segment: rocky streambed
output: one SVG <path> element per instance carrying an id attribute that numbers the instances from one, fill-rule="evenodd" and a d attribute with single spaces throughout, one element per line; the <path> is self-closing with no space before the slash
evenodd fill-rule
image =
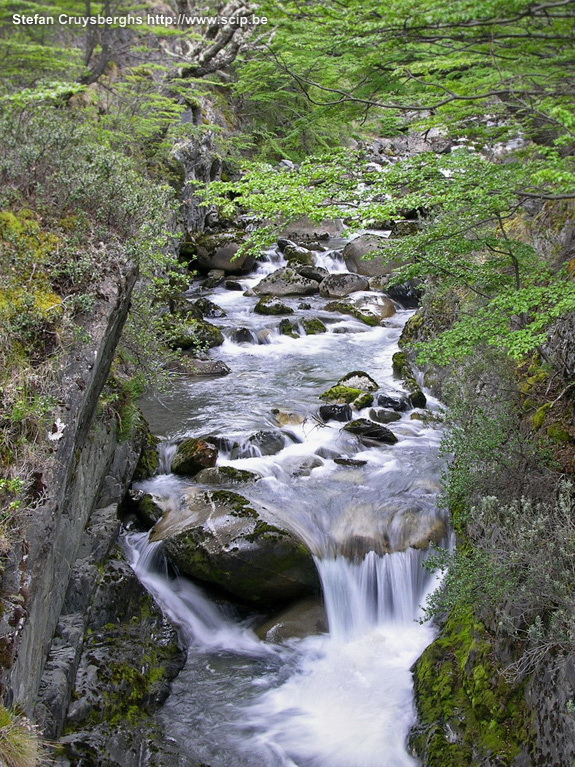
<path id="1" fill-rule="evenodd" d="M 426 391 L 397 343 L 417 297 L 414 285 L 383 292 L 389 278 L 354 262 L 361 241 L 343 257 L 336 241 L 306 247 L 284 240 L 261 259 L 234 276 L 218 269 L 192 286 L 181 310 L 203 334 L 213 370 L 226 376 L 179 379 L 170 394 L 145 402 L 145 414 L 160 440 L 158 472 L 134 485 L 135 513 L 150 533 L 129 532 L 125 543 L 134 569 L 161 607 L 182 630 L 189 658 L 158 716 L 183 765 L 194 761 L 215 767 L 296 765 L 300 767 L 402 767 L 416 763 L 405 745 L 414 716 L 410 667 L 433 637 L 433 629 L 418 622 L 420 606 L 436 581 L 423 567 L 430 544 L 448 540 L 447 522 L 435 505 L 441 462 L 438 453 L 440 434 L 432 416 L 439 403 Z M 166 571 L 159 563 L 164 555 L 175 569 Z"/>

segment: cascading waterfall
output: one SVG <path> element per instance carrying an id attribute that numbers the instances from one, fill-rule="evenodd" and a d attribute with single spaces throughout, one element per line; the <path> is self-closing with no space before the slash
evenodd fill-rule
<path id="1" fill-rule="evenodd" d="M 205 591 L 184 579 L 170 575 L 162 563 L 161 545 L 148 543 L 146 534 L 130 533 L 124 538 L 128 557 L 142 582 L 181 631 L 190 649 L 187 662 L 159 716 L 182 757 L 216 767 L 411 767 L 417 763 L 405 745 L 414 717 L 411 666 L 433 637 L 433 627 L 419 622 L 422 603 L 437 581 L 425 568 L 426 547 L 414 544 L 418 531 L 436 527 L 446 535 L 445 521 L 434 503 L 442 460 L 438 457 L 439 431 L 403 412 L 391 426 L 400 441 L 394 446 L 363 445 L 337 423 L 321 424 L 314 416 L 319 394 L 349 370 L 367 369 L 386 390 L 399 391 L 390 364 L 401 329 L 410 312 L 401 309 L 382 327 L 367 327 L 353 317 L 325 312 L 319 298 L 291 299 L 295 322 L 317 315 L 327 324 L 327 333 L 294 338 L 277 333 L 277 319 L 253 314 L 256 298 L 218 288 L 209 296 L 228 313 L 219 323 L 228 339 L 213 353 L 228 363 L 233 372 L 227 379 L 189 384 L 183 381 L 176 392 L 161 403 L 147 402 L 145 410 L 154 430 L 164 436 L 159 475 L 139 484 L 140 490 L 155 493 L 168 508 L 191 482 L 168 474 L 178 439 L 186 435 L 218 434 L 220 449 L 218 464 L 257 472 L 262 478 L 239 491 L 253 503 L 263 505 L 312 549 L 321 581 L 329 633 L 313 633 L 281 642 L 261 641 L 251 629 L 258 617 L 241 619 L 231 606 L 216 604 Z M 271 414 L 284 406 L 303 416 L 283 427 L 283 447 L 269 456 L 248 440 L 250 433 L 276 425 Z M 252 276 L 240 279 L 246 290 L 286 262 L 272 252 Z M 335 272 L 346 271 L 339 254 L 315 253 L 316 264 Z M 240 326 L 268 342 L 250 343 L 230 341 L 232 328 Z M 344 469 L 332 459 L 341 455 L 355 460 Z"/>

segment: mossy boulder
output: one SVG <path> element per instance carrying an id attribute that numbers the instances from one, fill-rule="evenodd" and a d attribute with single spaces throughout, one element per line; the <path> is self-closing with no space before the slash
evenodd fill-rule
<path id="1" fill-rule="evenodd" d="M 184 350 L 198 351 L 204 348 L 212 348 L 221 345 L 224 341 L 224 337 L 220 329 L 207 321 L 193 318 L 178 324 L 174 329 L 172 334 L 171 343 L 172 348 L 176 348 Z"/>
<path id="2" fill-rule="evenodd" d="M 418 341 L 422 333 L 425 323 L 425 316 L 422 310 L 414 314 L 408 319 L 403 328 L 400 338 L 397 345 L 402 349 L 411 345 Z"/>
<path id="3" fill-rule="evenodd" d="M 214 318 L 226 317 L 226 311 L 210 300 L 204 297 L 202 297 L 194 302 L 193 306 L 197 308 L 203 318 L 207 317 Z"/>
<path id="4" fill-rule="evenodd" d="M 359 320 L 372 327 L 380 326 L 381 319 L 372 314 L 362 311 L 349 301 L 332 301 L 325 305 L 324 309 L 327 311 L 350 315 Z"/>
<path id="5" fill-rule="evenodd" d="M 327 327 L 320 319 L 316 318 L 312 318 L 308 319 L 303 319 L 301 323 L 306 335 L 312 335 L 321 334 L 327 332 Z"/>
<path id="6" fill-rule="evenodd" d="M 352 404 L 356 399 L 364 394 L 361 389 L 349 387 L 347 386 L 337 385 L 332 387 L 321 395 L 320 394 L 320 399 L 327 402 L 337 404 Z"/>
<path id="7" fill-rule="evenodd" d="M 369 412 L 369 418 L 374 421 L 381 424 L 386 424 L 394 422 L 401 420 L 401 416 L 399 412 L 382 408 L 372 408 Z"/>
<path id="8" fill-rule="evenodd" d="M 281 335 L 285 335 L 289 336 L 293 338 L 298 338 L 300 335 L 298 329 L 297 324 L 291 323 L 288 319 L 284 319 L 279 323 L 278 330 Z"/>
<path id="9" fill-rule="evenodd" d="M 159 454 L 158 449 L 159 439 L 152 434 L 142 414 L 139 428 L 141 439 L 141 447 L 140 456 L 135 470 L 133 476 L 133 481 L 139 481 L 150 477 L 157 472 L 159 465 Z"/>
<path id="10" fill-rule="evenodd" d="M 306 248 L 299 246 L 294 243 L 290 243 L 283 248 L 283 255 L 291 266 L 295 266 L 299 265 L 306 266 L 313 266 L 315 262 L 314 257 L 312 252 Z"/>
<path id="11" fill-rule="evenodd" d="M 261 296 L 268 295 L 275 296 L 298 295 L 311 295 L 318 292 L 318 283 L 314 280 L 302 276 L 294 269 L 290 267 L 283 267 L 273 272 L 262 279 L 253 289 L 255 295 Z"/>
<path id="12" fill-rule="evenodd" d="M 486 764 L 512 767 L 528 742 L 529 734 L 529 718 L 527 713 L 523 685 L 510 685 L 495 662 L 492 641 L 482 624 L 469 612 L 450 617 L 438 638 L 424 652 L 413 668 L 415 692 L 419 720 L 410 737 L 410 745 L 427 767 L 468 767 L 472 765 Z"/>
<path id="13" fill-rule="evenodd" d="M 364 371 L 353 371 L 348 373 L 338 380 L 337 385 L 342 385 L 360 389 L 365 392 L 374 392 L 379 388 L 379 384 L 368 374 Z"/>
<path id="14" fill-rule="evenodd" d="M 197 494 L 191 497 L 179 511 L 167 514 L 154 530 L 153 540 L 164 540 L 165 550 L 170 561 L 186 574 L 218 585 L 237 597 L 253 603 L 283 602 L 315 592 L 318 588 L 318 578 L 312 556 L 307 547 L 290 532 L 282 527 L 269 511 L 262 508 L 256 510 L 245 497 L 229 491 L 219 490 Z"/>
<path id="15" fill-rule="evenodd" d="M 147 527 L 151 527 L 157 523 L 162 517 L 165 510 L 161 504 L 160 500 L 153 494 L 149 493 L 145 493 L 137 500 L 137 515 L 140 519 Z"/>
<path id="16" fill-rule="evenodd" d="M 186 476 L 193 476 L 203 469 L 215 466 L 217 458 L 218 452 L 214 445 L 203 440 L 195 438 L 188 438 L 181 442 L 173 459 L 171 469 L 173 473 Z"/>
<path id="17" fill-rule="evenodd" d="M 402 379 L 409 394 L 410 401 L 413 407 L 422 408 L 426 407 L 427 400 L 417 381 L 409 358 L 407 352 L 398 352 L 393 355 L 392 360 L 393 371 L 395 376 Z"/>
<path id="18" fill-rule="evenodd" d="M 227 274 L 247 274 L 252 270 L 255 260 L 253 255 L 246 254 L 238 256 L 239 249 L 244 239 L 243 233 L 237 232 L 214 234 L 198 234 L 186 252 L 196 251 L 192 263 L 196 264 L 205 273 L 215 269 L 223 271 Z"/>
<path id="19" fill-rule="evenodd" d="M 257 303 L 254 308 L 254 312 L 261 315 L 268 315 L 272 316 L 279 315 L 287 315 L 295 313 L 293 309 L 285 304 L 276 297 L 272 296 L 263 296 Z"/>
<path id="20" fill-rule="evenodd" d="M 259 474 L 245 470 L 240 470 L 230 466 L 215 466 L 201 470 L 195 477 L 196 482 L 203 484 L 214 485 L 236 485 L 254 482 L 262 477 Z"/>

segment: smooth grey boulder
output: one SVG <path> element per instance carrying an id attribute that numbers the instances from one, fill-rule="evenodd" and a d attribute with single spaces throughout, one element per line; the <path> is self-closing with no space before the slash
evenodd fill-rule
<path id="1" fill-rule="evenodd" d="M 348 270 L 367 277 L 372 277 L 391 274 L 400 264 L 390 260 L 386 257 L 385 250 L 389 246 L 390 242 L 387 238 L 372 234 L 366 234 L 358 237 L 347 244 L 342 252 Z M 368 254 L 372 254 L 375 250 L 378 254 L 374 257 L 365 258 Z"/>
<path id="2" fill-rule="evenodd" d="M 319 291 L 321 296 L 327 298 L 339 298 L 344 297 L 354 292 L 368 290 L 369 288 L 369 283 L 367 279 L 359 274 L 344 273 L 342 274 L 332 274 L 327 276 L 319 285 Z"/>
<path id="3" fill-rule="evenodd" d="M 314 280 L 302 276 L 294 269 L 290 267 L 283 267 L 264 277 L 253 289 L 255 295 L 261 296 L 268 295 L 275 296 L 298 295 L 311 295 L 318 292 L 318 283 Z"/>

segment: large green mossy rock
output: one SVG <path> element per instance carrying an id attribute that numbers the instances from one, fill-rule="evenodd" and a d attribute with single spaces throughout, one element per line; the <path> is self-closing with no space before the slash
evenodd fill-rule
<path id="1" fill-rule="evenodd" d="M 528 745 L 529 734 L 529 718 L 526 707 L 524 685 L 518 684 L 513 685 L 506 681 L 502 669 L 495 664 L 493 640 L 470 612 L 450 618 L 439 636 L 424 652 L 413 668 L 415 693 L 418 712 L 418 723 L 411 733 L 410 745 L 421 760 L 423 767 L 469 767 L 473 765 L 497 765 L 508 767 L 521 763 L 516 761 Z"/>
<path id="2" fill-rule="evenodd" d="M 171 340 L 171 346 L 178 349 L 196 351 L 221 345 L 224 341 L 224 337 L 221 330 L 214 325 L 204 320 L 198 319 L 190 319 L 176 327 L 173 332 Z"/>
<path id="3" fill-rule="evenodd" d="M 188 575 L 217 585 L 239 598 L 254 603 L 266 603 L 288 601 L 314 592 L 319 589 L 317 573 L 310 550 L 290 532 L 278 526 L 277 521 L 264 509 L 255 509 L 245 497 L 223 489 L 190 495 L 179 511 L 167 513 L 153 531 L 153 540 L 163 540 L 168 558 L 180 570 Z"/>
<path id="4" fill-rule="evenodd" d="M 171 471 L 176 474 L 187 476 L 193 476 L 203 469 L 215 466 L 217 458 L 218 451 L 212 444 L 196 438 L 189 438 L 182 441 L 179 445 L 175 456 L 172 462 Z"/>

